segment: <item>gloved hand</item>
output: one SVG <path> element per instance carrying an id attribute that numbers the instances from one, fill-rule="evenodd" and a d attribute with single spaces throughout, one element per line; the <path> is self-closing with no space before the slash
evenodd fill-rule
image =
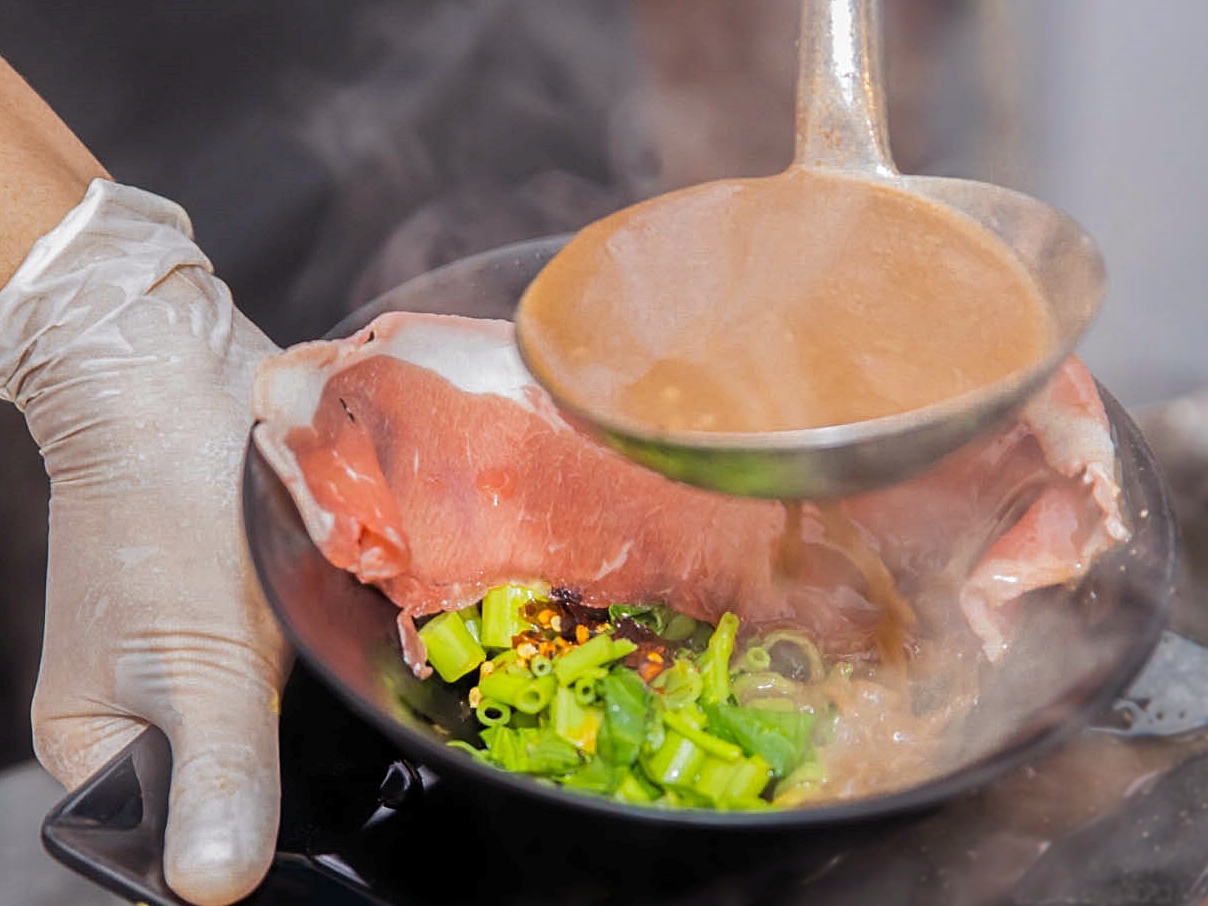
<path id="1" fill-rule="evenodd" d="M 174 762 L 164 863 L 167 880 L 180 896 L 201 904 L 227 903 L 247 893 L 265 873 L 274 848 L 279 811 L 277 703 L 289 666 L 289 652 L 260 594 L 243 541 L 239 507 L 240 467 L 250 423 L 248 397 L 254 366 L 275 347 L 233 307 L 229 293 L 192 241 L 188 219 L 178 206 L 145 192 L 97 179 L 80 205 L 38 242 L 0 294 L 0 394 L 22 407 L 51 479 L 50 538 L 45 641 L 33 712 L 35 751 L 46 768 L 68 787 L 77 786 L 151 723 L 163 729 L 171 741 Z"/>

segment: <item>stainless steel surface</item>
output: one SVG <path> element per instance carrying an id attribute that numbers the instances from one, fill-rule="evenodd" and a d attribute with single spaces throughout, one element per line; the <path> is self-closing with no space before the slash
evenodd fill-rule
<path id="1" fill-rule="evenodd" d="M 1149 662 L 1119 701 L 1115 703 L 1111 717 L 1103 722 L 1100 729 L 1132 736 L 1174 736 L 1208 727 L 1208 648 L 1191 639 L 1169 630 L 1164 632 Z"/>
<path id="2" fill-rule="evenodd" d="M 791 431 L 740 433 L 639 430 L 628 424 L 590 411 L 555 387 L 546 387 L 571 418 L 632 459 L 675 479 L 729 493 L 776 498 L 821 498 L 849 496 L 908 478 L 1006 419 L 1040 388 L 1075 347 L 1098 312 L 1106 287 L 1104 264 L 1094 242 L 1072 219 L 1029 196 L 991 184 L 969 180 L 903 175 L 896 170 L 888 145 L 885 101 L 880 68 L 879 3 L 875 0 L 803 0 L 795 167 L 804 167 L 862 177 L 926 198 L 965 214 L 996 235 L 1015 253 L 1037 282 L 1056 324 L 1057 340 L 1050 354 L 1031 368 L 974 392 L 906 413 L 851 424 Z M 525 334 L 523 316 L 518 321 L 518 343 L 527 362 Z"/>

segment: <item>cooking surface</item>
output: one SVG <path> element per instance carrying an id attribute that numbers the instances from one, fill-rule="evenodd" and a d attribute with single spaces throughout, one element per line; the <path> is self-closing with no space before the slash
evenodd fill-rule
<path id="1" fill-rule="evenodd" d="M 1050 902 L 1180 904 L 1199 902 L 1208 890 L 1202 879 L 1208 858 L 1208 737 L 1198 736 L 1179 741 L 1137 741 L 1090 730 L 1063 749 L 1005 778 L 988 790 L 903 822 L 899 828 L 858 833 L 852 842 L 799 835 L 695 836 L 677 830 L 673 839 L 639 836 L 516 801 L 469 795 L 440 781 L 426 788 L 420 799 L 367 829 L 363 820 L 376 809 L 379 787 L 393 759 L 391 745 L 348 714 L 308 674 L 297 675 L 286 706 L 284 735 L 285 767 L 287 813 L 281 848 L 352 870 L 391 902 L 420 904 L 448 902 L 546 903 L 807 904 L 1037 904 Z M 461 871 L 431 870 L 449 855 Z"/>
<path id="2" fill-rule="evenodd" d="M 384 903 L 411 906 L 453 902 L 511 904 L 681 904 L 685 906 L 900 904 L 963 906 L 1075 903 L 1187 906 L 1202 902 L 1208 890 L 1208 733 L 1193 733 L 1177 740 L 1131 739 L 1089 729 L 1060 750 L 1014 772 L 987 789 L 881 830 L 854 829 L 849 839 L 788 834 L 705 834 L 620 828 L 571 813 L 441 781 L 422 768 L 414 775 L 398 762 L 394 745 L 354 715 L 307 669 L 299 665 L 282 702 L 283 810 L 278 859 L 267 884 L 247 902 L 257 906 Z M 50 834 L 75 852 L 76 868 L 135 899 L 154 904 L 179 902 L 164 893 L 157 857 L 147 857 L 162 828 L 166 746 L 157 733 L 138 754 L 119 763 L 50 819 Z"/>

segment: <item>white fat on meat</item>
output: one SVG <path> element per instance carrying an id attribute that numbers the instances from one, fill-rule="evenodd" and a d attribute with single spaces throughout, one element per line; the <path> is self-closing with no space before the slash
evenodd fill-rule
<path id="1" fill-rule="evenodd" d="M 347 339 L 299 344 L 263 362 L 253 392 L 255 443 L 289 490 L 316 545 L 332 563 L 379 587 L 397 606 L 405 653 L 412 668 L 423 674 L 423 651 L 414 632 L 414 617 L 473 604 L 492 585 L 543 580 L 578 591 L 589 604 L 658 599 L 697 618 L 714 621 L 728 609 L 753 626 L 795 626 L 812 633 L 826 653 L 849 656 L 874 655 L 889 608 L 873 599 L 878 582 L 867 569 L 869 551 L 880 559 L 906 597 L 935 582 L 946 582 L 989 658 L 999 658 L 1010 639 L 1011 602 L 1033 589 L 1077 580 L 1101 552 L 1127 538 L 1109 426 L 1090 376 L 1074 358 L 1014 425 L 905 484 L 842 502 L 839 509 L 855 531 L 835 531 L 833 519 L 807 504 L 793 520 L 779 502 L 728 497 L 669 481 L 624 459 L 570 428 L 521 364 L 510 322 L 390 312 Z M 786 525 L 800 551 L 791 578 L 780 572 Z"/>

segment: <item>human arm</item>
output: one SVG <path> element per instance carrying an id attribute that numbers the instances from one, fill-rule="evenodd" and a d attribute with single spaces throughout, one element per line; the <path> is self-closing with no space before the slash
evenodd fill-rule
<path id="1" fill-rule="evenodd" d="M 185 212 L 164 199 L 107 181 L 104 169 L 15 72 L 0 62 L 0 330 L 0 396 L 18 404 L 41 451 L 52 483 L 45 641 L 33 712 L 35 749 L 41 762 L 67 787 L 77 786 L 151 723 L 164 729 L 172 743 L 174 765 L 164 863 L 167 880 L 181 896 L 199 903 L 226 903 L 245 895 L 262 877 L 274 849 L 279 803 L 275 706 L 289 666 L 289 652 L 255 582 L 240 532 L 237 479 L 250 421 L 247 400 L 253 369 L 274 346 L 234 308 L 229 293 L 192 241 Z"/>

